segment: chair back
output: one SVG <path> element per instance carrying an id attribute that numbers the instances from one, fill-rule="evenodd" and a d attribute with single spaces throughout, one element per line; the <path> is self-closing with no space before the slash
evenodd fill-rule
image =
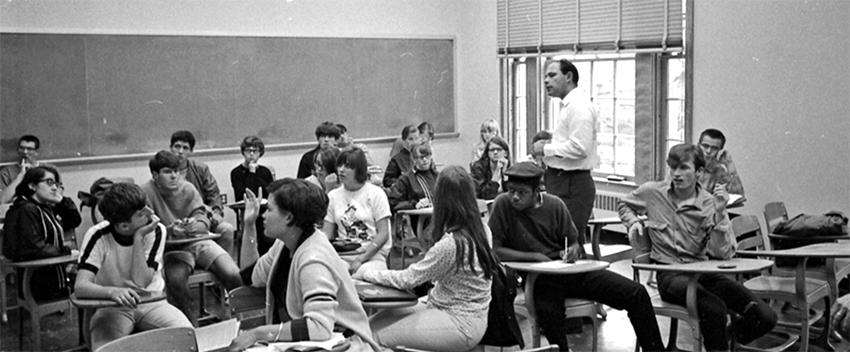
<path id="1" fill-rule="evenodd" d="M 259 288 L 247 286 L 240 286 L 228 292 L 231 316 L 240 321 L 240 329 L 250 329 L 259 326 L 264 325 L 266 320 L 266 293 L 264 288 Z"/>
<path id="2" fill-rule="evenodd" d="M 731 220 L 732 229 L 738 242 L 738 250 L 745 250 L 757 249 L 761 250 L 771 250 L 770 243 L 766 235 L 761 230 L 759 222 L 755 215 L 742 215 Z"/>
<path id="3" fill-rule="evenodd" d="M 780 222 L 788 220 L 788 216 L 786 208 L 783 202 L 773 202 L 767 203 L 764 207 L 764 214 L 766 225 L 767 233 L 773 233 L 776 227 Z"/>
<path id="4" fill-rule="evenodd" d="M 197 352 L 198 348 L 196 339 L 195 330 L 191 327 L 175 327 L 173 328 L 164 328 L 152 330 L 126 336 L 101 346 L 96 352 L 135 352 L 154 351 Z"/>

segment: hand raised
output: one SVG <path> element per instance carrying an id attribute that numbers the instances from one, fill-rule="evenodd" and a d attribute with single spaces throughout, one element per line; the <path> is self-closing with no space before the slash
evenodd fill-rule
<path id="1" fill-rule="evenodd" d="M 262 192 L 262 188 L 258 188 L 258 196 L 253 193 L 250 189 L 246 189 L 244 200 L 245 202 L 245 212 L 243 218 L 245 224 L 254 224 L 259 216 L 261 207 L 261 203 L 263 194 Z"/>

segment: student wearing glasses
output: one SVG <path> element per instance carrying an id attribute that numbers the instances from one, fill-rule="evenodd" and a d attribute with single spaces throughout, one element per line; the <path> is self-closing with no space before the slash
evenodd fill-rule
<path id="1" fill-rule="evenodd" d="M 63 244 L 64 229 L 76 228 L 81 222 L 80 215 L 71 199 L 63 196 L 63 187 L 58 173 L 55 168 L 48 166 L 38 166 L 28 170 L 16 188 L 15 200 L 5 217 L 3 241 L 3 255 L 13 262 L 26 261 L 67 255 L 71 253 L 71 249 Z M 66 297 L 68 293 L 64 265 L 57 265 L 38 269 L 34 274 L 31 286 L 39 288 L 33 291 L 33 296 L 39 300 L 53 299 Z"/>
<path id="2" fill-rule="evenodd" d="M 259 188 L 264 188 L 274 181 L 274 172 L 271 168 L 259 164 L 258 161 L 264 154 L 264 144 L 262 140 L 256 136 L 247 136 L 243 140 L 240 146 L 244 161 L 232 170 L 230 176 L 231 183 L 234 190 L 234 197 L 237 201 L 242 201 L 246 190 L 251 190 L 256 193 Z M 257 247 L 261 255 L 270 249 L 274 242 L 273 240 L 265 237 L 258 238 Z M 257 222 L 257 233 L 263 233 L 263 226 L 262 222 Z"/>
<path id="3" fill-rule="evenodd" d="M 41 165 L 55 167 L 51 165 L 43 163 L 40 164 L 37 158 L 40 145 L 40 141 L 36 136 L 30 135 L 23 135 L 18 142 L 18 160 L 21 162 L 4 167 L 0 171 L 0 200 L 0 204 L 10 203 L 14 197 L 16 188 L 23 178 L 28 169 Z"/>
<path id="4" fill-rule="evenodd" d="M 476 197 L 480 199 L 493 199 L 499 194 L 505 191 L 503 185 L 506 176 L 504 172 L 510 165 L 510 153 L 508 145 L 506 141 L 500 137 L 496 136 L 487 141 L 482 157 L 471 165 L 471 174 L 476 186 Z"/>

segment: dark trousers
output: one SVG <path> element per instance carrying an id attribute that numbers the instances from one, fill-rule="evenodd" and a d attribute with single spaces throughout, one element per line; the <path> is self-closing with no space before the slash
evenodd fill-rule
<path id="1" fill-rule="evenodd" d="M 589 170 L 582 170 L 566 171 L 549 167 L 546 171 L 544 177 L 545 186 L 548 193 L 559 197 L 564 202 L 570 213 L 570 217 L 578 232 L 579 236 L 584 236 L 587 224 L 591 216 L 596 194 L 595 184 Z"/>
<path id="2" fill-rule="evenodd" d="M 535 294 L 536 312 L 539 325 L 550 343 L 555 343 L 559 345 L 560 350 L 568 350 L 565 326 L 564 298 L 578 298 L 592 300 L 612 307 L 619 310 L 626 310 L 640 345 L 643 351 L 660 351 L 665 349 L 660 335 L 656 318 L 649 295 L 641 284 L 607 270 L 570 275 L 540 275 L 535 284 Z"/>
<path id="3" fill-rule="evenodd" d="M 740 283 L 724 275 L 707 273 L 701 275 L 698 280 L 697 303 L 701 330 L 706 350 L 711 351 L 722 351 L 729 350 L 729 345 L 726 326 L 727 322 L 727 313 L 730 309 L 741 317 L 736 323 L 736 341 L 743 343 L 747 343 L 771 331 L 777 322 L 777 316 L 770 306 L 756 296 Z M 660 296 L 664 301 L 685 306 L 688 281 L 688 275 L 674 272 L 658 272 L 656 277 L 658 281 Z"/>

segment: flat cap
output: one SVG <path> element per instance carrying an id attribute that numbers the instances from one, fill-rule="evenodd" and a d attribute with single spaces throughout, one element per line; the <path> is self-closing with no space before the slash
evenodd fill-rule
<path id="1" fill-rule="evenodd" d="M 539 167 L 532 162 L 522 162 L 511 165 L 504 173 L 511 179 L 538 179 L 542 177 L 544 170 Z"/>

